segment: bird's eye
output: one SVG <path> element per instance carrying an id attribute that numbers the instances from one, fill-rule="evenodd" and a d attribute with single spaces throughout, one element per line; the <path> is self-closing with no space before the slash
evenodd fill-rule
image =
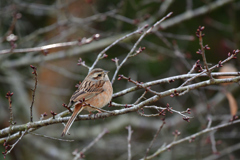
<path id="1" fill-rule="evenodd" d="M 101 77 L 102 75 L 103 74 L 98 74 L 98 77 Z"/>

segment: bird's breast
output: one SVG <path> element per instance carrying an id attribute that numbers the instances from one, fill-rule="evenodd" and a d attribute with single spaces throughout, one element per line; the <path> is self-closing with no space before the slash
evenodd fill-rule
<path id="1" fill-rule="evenodd" d="M 104 91 L 97 95 L 93 97 L 86 101 L 88 103 L 95 107 L 100 108 L 104 107 L 105 105 L 109 103 L 112 97 L 113 91 L 112 86 L 110 81 L 106 82 L 105 82 L 103 86 L 102 86 L 104 90 Z M 95 109 L 88 107 L 85 109 L 89 111 L 94 111 Z"/>

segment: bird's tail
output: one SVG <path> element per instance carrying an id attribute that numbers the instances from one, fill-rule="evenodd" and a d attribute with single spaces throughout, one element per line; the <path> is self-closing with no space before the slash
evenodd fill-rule
<path id="1" fill-rule="evenodd" d="M 67 134 L 70 128 L 78 115 L 84 108 L 81 104 L 77 104 L 74 109 L 74 111 L 71 117 L 68 121 L 67 124 L 66 124 L 61 136 L 63 137 L 66 133 Z"/>

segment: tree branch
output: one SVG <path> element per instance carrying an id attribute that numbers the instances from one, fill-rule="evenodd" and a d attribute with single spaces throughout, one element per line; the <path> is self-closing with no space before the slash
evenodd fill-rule
<path id="1" fill-rule="evenodd" d="M 161 153 L 178 144 L 180 144 L 186 141 L 192 141 L 190 140 L 194 139 L 199 136 L 209 132 L 214 131 L 218 129 L 222 128 L 235 124 L 240 123 L 240 120 L 235 120 L 235 121 L 223 124 L 218 125 L 214 127 L 208 128 L 205 129 L 201 131 L 191 135 L 191 136 L 186 137 L 179 140 L 174 141 L 171 143 L 158 149 L 156 152 L 149 156 L 145 158 L 147 159 L 142 158 L 141 160 L 148 160 L 153 158 L 157 156 Z"/>
<path id="2" fill-rule="evenodd" d="M 219 84 L 229 82 L 239 82 L 240 80 L 240 76 L 236 77 L 223 79 L 216 79 L 213 83 L 213 81 L 208 80 L 194 84 L 178 88 L 174 88 L 163 92 L 159 92 L 158 95 L 155 95 L 136 105 L 132 105 L 132 107 L 118 110 L 110 111 L 110 113 L 99 113 L 95 115 L 81 115 L 75 120 L 91 120 L 105 118 L 118 115 L 125 114 L 130 112 L 134 112 L 144 107 L 145 106 L 155 102 L 164 97 L 169 96 L 173 93 L 178 93 L 182 92 L 186 90 L 193 90 L 198 88 L 207 86 L 215 84 Z M 30 132 L 45 126 L 58 123 L 66 122 L 68 121 L 70 117 L 66 117 L 62 118 L 61 117 L 66 115 L 70 112 L 67 110 L 56 115 L 55 119 L 51 118 L 34 122 L 30 122 L 26 124 L 19 125 L 15 125 L 10 128 L 10 127 L 5 128 L 1 130 L 0 131 L 0 137 L 2 137 L 6 136 L 9 134 L 17 133 L 15 134 L 10 136 L 9 139 L 11 140 L 19 137 L 18 131 L 23 131 L 26 129 L 32 129 L 27 131 Z M 6 138 L 1 138 L 0 140 L 0 144 L 3 143 Z"/>

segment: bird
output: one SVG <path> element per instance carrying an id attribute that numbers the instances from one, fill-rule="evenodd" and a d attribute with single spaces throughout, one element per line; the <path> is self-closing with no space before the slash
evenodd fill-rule
<path id="1" fill-rule="evenodd" d="M 62 133 L 62 137 L 67 134 L 70 128 L 75 120 L 77 116 L 83 109 L 88 110 L 91 115 L 91 111 L 97 110 L 86 105 L 82 105 L 83 103 L 88 104 L 97 108 L 101 108 L 105 106 L 105 105 L 109 103 L 112 97 L 113 91 L 112 85 L 109 79 L 108 74 L 109 71 L 104 70 L 100 68 L 95 68 L 89 73 L 78 87 L 78 88 L 73 94 L 70 99 L 70 101 L 68 105 L 68 107 L 74 106 L 74 110 L 73 113 L 65 126 L 65 127 Z"/>

